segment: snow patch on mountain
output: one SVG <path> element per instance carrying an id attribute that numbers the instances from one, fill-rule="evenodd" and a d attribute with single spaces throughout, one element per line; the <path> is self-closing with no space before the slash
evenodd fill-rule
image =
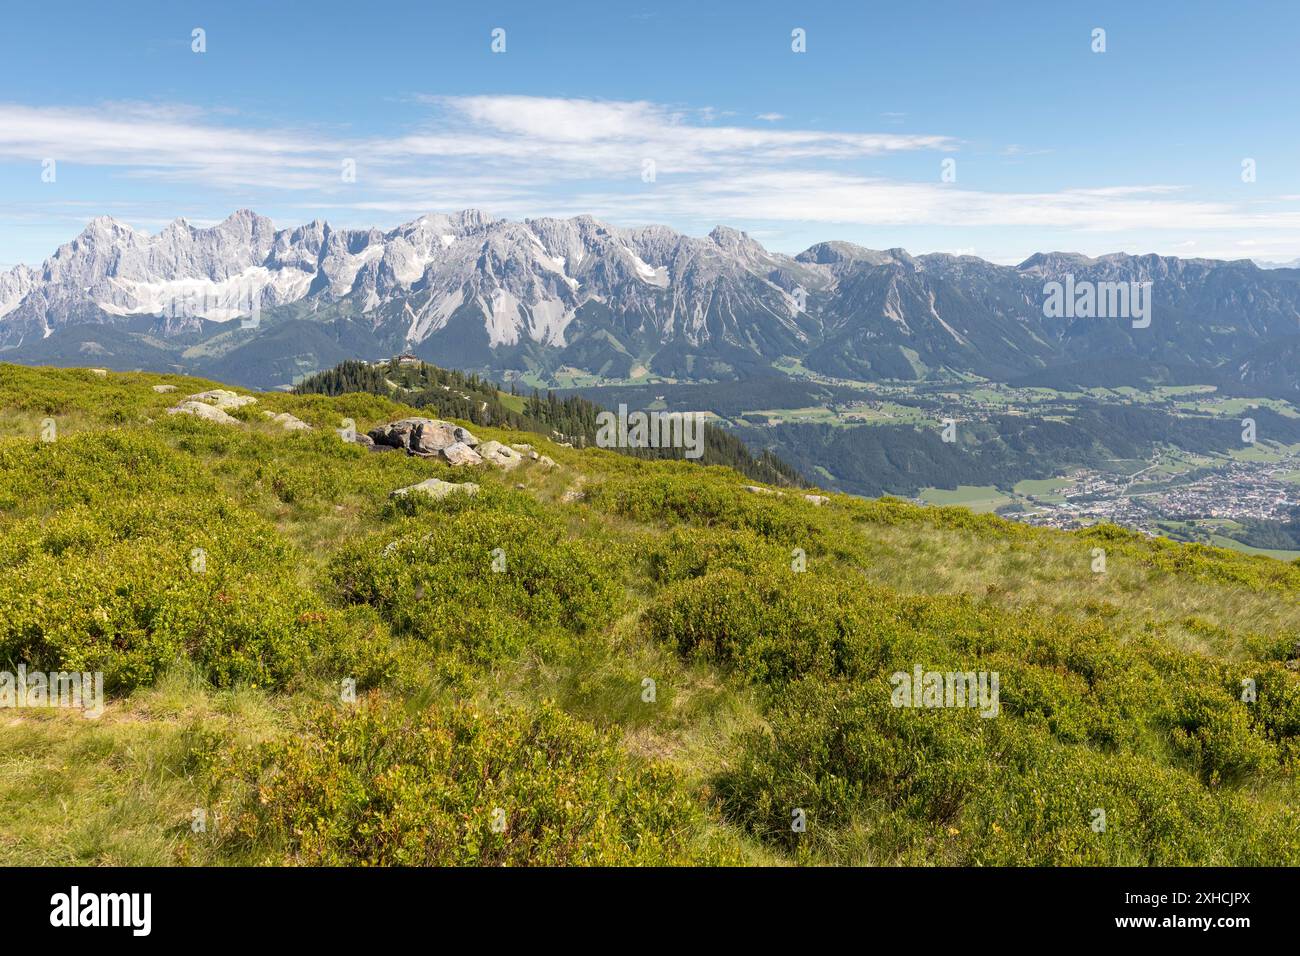
<path id="1" fill-rule="evenodd" d="M 14 309 L 33 288 L 37 279 L 37 274 L 31 269 L 23 265 L 19 265 L 6 272 L 0 273 L 0 318 Z"/>

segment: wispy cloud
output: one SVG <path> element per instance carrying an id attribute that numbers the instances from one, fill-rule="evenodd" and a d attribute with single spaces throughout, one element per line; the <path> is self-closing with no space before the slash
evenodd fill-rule
<path id="1" fill-rule="evenodd" d="M 413 118 L 413 131 L 393 137 L 348 139 L 300 129 L 239 126 L 195 107 L 115 102 L 94 110 L 0 104 L 0 157 L 37 163 L 48 159 L 83 164 L 137 168 L 150 174 L 220 186 L 253 185 L 295 189 L 331 186 L 346 158 L 378 175 L 367 185 L 382 188 L 407 178 L 399 168 L 435 158 L 456 164 L 462 175 L 477 175 L 485 162 L 517 170 L 521 182 L 627 176 L 631 181 L 640 177 L 646 160 L 653 161 L 659 173 L 723 173 L 738 166 L 815 161 L 844 161 L 896 152 L 955 149 L 956 142 L 948 136 L 773 129 L 697 122 L 711 115 L 640 101 L 608 101 L 520 96 L 418 97 L 424 111 Z"/>
<path id="2" fill-rule="evenodd" d="M 773 127 L 780 114 L 761 113 L 750 126 L 718 112 L 648 102 L 508 95 L 414 96 L 409 127 L 387 136 L 346 136 L 318 129 L 260 126 L 241 121 L 240 115 L 179 104 L 112 103 L 95 110 L 0 104 L 0 161 L 33 163 L 47 159 L 114 169 L 117 179 L 145 179 L 223 190 L 253 190 L 280 208 L 410 217 L 432 210 L 478 205 L 505 216 L 589 213 L 620 221 L 852 224 L 874 227 L 1020 227 L 1089 233 L 1152 230 L 1229 235 L 1252 229 L 1252 241 L 1269 242 L 1268 230 L 1300 230 L 1300 212 L 1283 197 L 1252 203 L 1198 200 L 1175 184 L 1132 184 L 1039 191 L 992 191 L 939 181 L 939 157 L 960 150 L 960 140 L 944 134 Z M 933 161 L 933 180 L 888 178 L 872 167 L 892 158 L 909 158 L 915 171 L 927 166 Z M 1001 154 L 1017 158 L 1037 152 L 1007 143 Z M 355 183 L 340 174 L 344 163 L 355 164 Z M 102 197 L 105 208 L 124 201 L 115 194 Z"/>
<path id="3" fill-rule="evenodd" d="M 719 221 L 774 220 L 902 226 L 930 225 L 960 227 L 1018 226 L 1106 232 L 1159 228 L 1194 230 L 1238 229 L 1245 226 L 1300 229 L 1300 214 L 1294 211 L 1257 212 L 1245 223 L 1240 209 L 1231 204 L 1170 198 L 1174 191 L 1163 185 L 1091 189 L 1067 189 L 1055 192 L 993 192 L 954 188 L 951 184 L 902 182 L 824 171 L 748 171 L 721 181 L 660 184 L 654 191 L 634 198 L 615 193 L 589 194 L 586 202 L 608 213 L 633 210 L 641 216 L 659 210 L 674 217 L 705 208 Z"/>
<path id="4" fill-rule="evenodd" d="M 431 120 L 437 132 L 372 143 L 370 147 L 383 156 L 520 157 L 552 164 L 544 170 L 554 176 L 585 178 L 623 174 L 639 177 L 644 160 L 653 160 L 659 172 L 677 173 L 726 172 L 739 166 L 814 161 L 848 161 L 886 154 L 929 150 L 950 151 L 959 145 L 952 137 L 940 135 L 781 129 L 693 122 L 697 113 L 643 101 L 605 101 L 519 96 L 428 97 L 423 100 L 438 113 Z"/>
<path id="5" fill-rule="evenodd" d="M 213 121 L 201 110 L 172 105 L 164 107 L 114 102 L 98 109 L 32 107 L 0 103 L 0 158 L 30 162 L 35 166 L 47 160 L 93 166 L 127 167 L 197 183 L 224 185 L 235 183 L 279 184 L 282 188 L 309 188 L 313 172 L 318 183 L 327 168 L 339 168 L 326 157 L 346 153 L 346 143 L 312 134 L 286 129 L 243 128 Z"/>

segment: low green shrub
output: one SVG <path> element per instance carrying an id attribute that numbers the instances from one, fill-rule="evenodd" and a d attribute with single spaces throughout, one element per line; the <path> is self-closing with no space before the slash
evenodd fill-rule
<path id="1" fill-rule="evenodd" d="M 466 705 L 444 705 L 411 712 L 398 705 L 364 699 L 354 710 L 321 709 L 303 731 L 237 760 L 232 771 L 247 797 L 236 806 L 228 849 L 234 855 L 255 851 L 267 862 L 325 865 L 493 866 L 504 865 L 669 865 L 728 862 L 728 854 L 706 836 L 707 813 L 671 771 L 632 763 L 611 740 L 589 726 L 545 704 L 529 712 L 482 713 Z"/>
<path id="2" fill-rule="evenodd" d="M 735 761 L 717 779 L 724 815 L 761 839 L 824 862 L 973 865 L 1294 865 L 1300 858 L 1295 808 L 1254 805 L 1237 794 L 1207 789 L 1192 775 L 1140 754 L 1104 754 L 1091 748 L 1064 745 L 1039 725 L 1019 720 L 983 719 L 970 710 L 894 708 L 888 682 L 879 678 L 864 682 L 805 680 L 792 683 L 767 711 L 768 728 L 743 735 Z M 803 811 L 804 832 L 791 827 L 794 811 Z"/>
<path id="3" fill-rule="evenodd" d="M 242 683 L 283 688 L 320 652 L 337 652 L 359 639 L 313 592 L 299 583 L 301 560 L 264 522 L 226 500 L 185 497 L 129 501 L 114 507 L 71 507 L 46 520 L 29 519 L 8 525 L 0 536 L 0 660 L 39 669 L 103 671 L 108 688 L 121 692 L 152 681 L 162 669 L 181 658 L 193 660 L 208 679 L 219 685 Z"/>
<path id="4" fill-rule="evenodd" d="M 113 431 L 44 443 L 0 442 L 0 474 L 9 495 L 0 505 L 7 514 L 0 526 L 0 662 L 37 669 L 103 671 L 108 689 L 122 692 L 150 682 L 175 661 L 188 658 L 213 683 L 283 687 L 310 670 L 320 655 L 344 655 L 337 663 L 368 657 L 367 680 L 378 680 L 386 665 L 385 635 L 373 639 L 373 629 L 355 629 L 305 583 L 304 558 L 264 519 L 227 497 L 208 474 L 153 435 Z M 193 422 L 196 430 L 215 427 Z"/>
<path id="5" fill-rule="evenodd" d="M 673 528 L 661 537 L 654 538 L 643 548 L 652 580 L 660 584 L 668 584 L 690 578 L 696 578 L 713 571 L 729 569 L 750 575 L 778 574 L 791 569 L 793 557 L 768 539 L 748 529 L 732 530 L 709 530 Z"/>
<path id="6" fill-rule="evenodd" d="M 843 587 L 808 574 L 789 571 L 782 577 L 748 575 L 741 571 L 723 570 L 683 581 L 669 588 L 645 611 L 644 622 L 651 637 L 674 648 L 684 660 L 714 664 L 738 671 L 746 680 L 762 685 L 779 683 L 806 674 L 829 676 L 873 671 L 883 661 L 885 636 L 867 626 L 870 618 L 862 602 L 851 598 Z"/>
<path id="7" fill-rule="evenodd" d="M 1244 776 L 1276 761 L 1276 747 L 1252 731 L 1248 704 L 1233 700 L 1217 688 L 1201 685 L 1186 690 L 1176 712 L 1172 734 L 1174 745 L 1197 769 L 1205 783 L 1215 785 L 1225 782 L 1236 782 Z"/>
<path id="8" fill-rule="evenodd" d="M 572 635 L 580 636 L 607 625 L 618 614 L 622 601 L 615 568 L 586 541 L 569 536 L 560 523 L 536 513 L 538 507 L 515 495 L 495 496 L 484 491 L 482 500 L 458 493 L 436 503 L 409 502 L 394 507 L 414 509 L 414 515 L 395 518 L 384 531 L 343 547 L 330 563 L 328 575 L 342 601 L 376 607 L 398 636 L 419 638 L 440 649 L 460 651 L 479 663 L 499 663 L 530 647 L 546 651 Z"/>

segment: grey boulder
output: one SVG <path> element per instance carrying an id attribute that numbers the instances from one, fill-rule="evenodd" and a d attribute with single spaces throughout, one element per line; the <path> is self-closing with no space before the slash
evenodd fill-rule
<path id="1" fill-rule="evenodd" d="M 521 464 L 524 460 L 522 454 L 509 446 L 493 440 L 479 445 L 476 451 L 481 457 L 486 462 L 506 470 L 512 470 Z"/>
<path id="2" fill-rule="evenodd" d="M 416 484 L 397 489 L 391 493 L 389 497 L 404 497 L 410 494 L 415 493 L 427 495 L 435 499 L 442 499 L 453 493 L 463 493 L 471 496 L 477 494 L 480 486 L 472 482 L 457 483 L 444 481 L 437 478 L 431 478 Z"/>
<path id="3" fill-rule="evenodd" d="M 408 418 L 378 426 L 369 432 L 369 436 L 376 444 L 402 449 L 411 454 L 433 457 L 437 455 L 450 445 L 460 443 L 472 448 L 480 443 L 467 429 L 447 421 L 423 418 Z"/>
<path id="4" fill-rule="evenodd" d="M 441 449 L 439 453 L 443 460 L 454 466 L 465 465 L 478 465 L 483 463 L 483 459 L 473 448 L 462 442 L 456 442 Z"/>
<path id="5" fill-rule="evenodd" d="M 243 424 L 218 407 L 199 401 L 187 400 L 174 407 L 167 410 L 169 414 L 188 414 L 212 422 L 225 425 L 238 425 Z"/>

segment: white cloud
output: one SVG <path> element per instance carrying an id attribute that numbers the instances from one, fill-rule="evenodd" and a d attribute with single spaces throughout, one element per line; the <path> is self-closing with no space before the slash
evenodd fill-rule
<path id="1" fill-rule="evenodd" d="M 423 157 L 525 160 L 553 178 L 596 178 L 613 175 L 639 176 L 643 160 L 653 159 L 660 173 L 722 173 L 741 166 L 797 162 L 848 161 L 892 153 L 956 149 L 956 139 L 941 135 L 774 129 L 745 126 L 702 124 L 691 121 L 701 114 L 643 101 L 605 101 L 524 96 L 466 96 L 422 98 L 436 112 L 433 130 L 368 144 L 369 150 L 388 159 Z"/>
<path id="2" fill-rule="evenodd" d="M 1241 210 L 1231 204 L 1170 198 L 1171 188 L 1162 185 L 1033 193 L 996 192 L 957 188 L 950 184 L 902 182 L 824 171 L 746 171 L 726 179 L 660 184 L 652 191 L 633 198 L 614 193 L 590 194 L 588 202 L 609 214 L 629 210 L 641 215 L 689 216 L 703 210 L 719 221 L 774 220 L 890 226 L 1014 227 L 1059 228 L 1081 231 L 1116 231 L 1150 229 L 1193 230 L 1235 230 L 1243 228 L 1300 229 L 1300 214 L 1293 212 L 1256 213 L 1243 221 Z"/>
<path id="3" fill-rule="evenodd" d="M 209 188 L 240 196 L 239 205 L 261 202 L 289 210 L 335 210 L 352 217 L 412 218 L 427 211 L 477 206 L 508 216 L 591 214 L 622 222 L 798 223 L 819 226 L 833 239 L 838 226 L 1021 229 L 1031 233 L 1086 236 L 1167 235 L 1166 249 L 1176 242 L 1199 241 L 1198 249 L 1240 253 L 1244 235 L 1263 249 L 1295 248 L 1300 216 L 1289 195 L 1262 201 L 1215 201 L 1197 198 L 1175 183 L 1131 184 L 1023 192 L 984 190 L 940 182 L 929 154 L 953 152 L 961 143 L 948 135 L 772 128 L 781 114 L 763 113 L 749 126 L 718 112 L 648 102 L 506 95 L 416 97 L 411 125 L 393 135 L 360 137 L 309 129 L 241 124 L 239 114 L 178 104 L 114 102 L 98 108 L 42 108 L 0 103 L 0 161 L 38 164 L 44 159 L 113 169 L 112 192 L 98 198 L 99 211 L 135 206 L 133 221 L 157 221 L 160 212 L 129 185 L 138 179 L 178 184 L 216 206 L 227 202 Z M 883 177 L 874 171 L 881 158 L 914 156 L 935 173 L 927 182 Z M 357 183 L 343 183 L 339 167 L 344 158 L 357 161 Z M 642 178 L 645 160 L 654 160 L 656 176 L 649 183 Z M 1007 156 L 1031 155 L 1022 145 L 1003 146 Z M 7 218 L 30 214 L 9 203 Z M 47 200 L 34 190 L 24 207 Z"/>
<path id="4" fill-rule="evenodd" d="M 0 158 L 39 164 L 50 158 L 59 163 L 136 168 L 194 182 L 259 184 L 278 183 L 284 188 L 307 188 L 303 173 L 321 174 L 327 169 L 338 170 L 338 160 L 328 155 L 347 155 L 344 142 L 289 130 L 266 130 L 206 122 L 201 111 L 179 107 L 154 107 L 116 103 L 94 110 L 79 108 L 35 108 L 12 104 L 0 104 Z"/>

